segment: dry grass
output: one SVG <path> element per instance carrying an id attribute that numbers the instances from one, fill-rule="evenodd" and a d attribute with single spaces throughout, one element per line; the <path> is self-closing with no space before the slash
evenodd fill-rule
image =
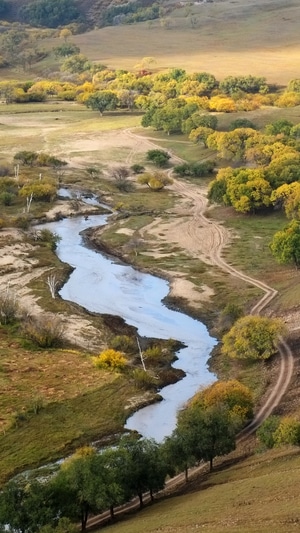
<path id="1" fill-rule="evenodd" d="M 155 21 L 151 24 L 145 23 L 105 28 L 73 37 L 74 41 L 91 60 L 98 61 L 113 68 L 123 68 L 131 70 L 140 62 L 141 58 L 151 56 L 156 58 L 156 68 L 184 67 L 188 71 L 207 71 L 213 73 L 217 78 L 221 79 L 228 75 L 244 75 L 249 74 L 265 76 L 269 82 L 285 84 L 291 79 L 298 76 L 297 66 L 300 48 L 298 36 L 300 7 L 297 0 L 266 0 L 258 2 L 254 0 L 218 1 L 177 10 L 166 17 L 172 26 L 168 29 L 161 26 L 159 21 Z M 197 19 L 196 28 L 191 29 L 191 16 Z M 57 45 L 57 39 L 47 43 L 51 46 Z"/>

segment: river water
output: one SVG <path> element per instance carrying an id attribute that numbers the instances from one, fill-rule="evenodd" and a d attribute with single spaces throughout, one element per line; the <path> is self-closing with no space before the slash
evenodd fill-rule
<path id="1" fill-rule="evenodd" d="M 82 216 L 65 219 L 43 225 L 61 237 L 57 247 L 57 255 L 62 261 L 71 265 L 74 269 L 69 279 L 60 291 L 60 296 L 66 300 L 72 301 L 93 312 L 123 317 L 128 324 L 136 327 L 140 336 L 164 339 L 176 339 L 186 346 L 177 352 L 178 359 L 173 366 L 184 370 L 186 376 L 175 384 L 167 386 L 160 391 L 163 400 L 140 410 L 128 419 L 126 428 L 136 430 L 144 436 L 160 442 L 173 431 L 176 425 L 176 413 L 199 388 L 215 381 L 215 376 L 207 370 L 207 361 L 210 353 L 216 342 L 209 334 L 207 328 L 200 322 L 183 313 L 168 309 L 162 302 L 169 292 L 169 285 L 165 280 L 143 273 L 113 258 L 107 256 L 85 246 L 80 233 L 85 229 L 106 224 L 108 215 L 92 215 L 86 220 Z"/>

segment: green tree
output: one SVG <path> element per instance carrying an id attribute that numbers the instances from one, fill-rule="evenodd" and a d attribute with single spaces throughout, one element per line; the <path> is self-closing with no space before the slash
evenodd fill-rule
<path id="1" fill-rule="evenodd" d="M 79 54 L 72 55 L 66 59 L 63 63 L 61 67 L 61 70 L 71 72 L 69 73 L 79 74 L 84 72 L 90 70 L 92 65 L 91 64 L 88 60 L 88 58 L 83 54 L 79 53 Z"/>
<path id="2" fill-rule="evenodd" d="M 250 128 L 256 130 L 257 128 L 255 124 L 250 120 L 246 118 L 238 118 L 231 122 L 228 127 L 229 131 L 232 131 L 236 129 L 243 128 Z"/>
<path id="3" fill-rule="evenodd" d="M 273 319 L 252 315 L 248 315 L 237 320 L 228 333 L 223 336 L 221 349 L 223 354 L 232 358 L 243 359 L 267 359 L 273 355 L 277 350 L 276 346 L 280 338 L 286 331 L 286 329 L 282 321 L 278 319 Z"/>
<path id="4" fill-rule="evenodd" d="M 294 264 L 298 270 L 300 263 L 300 221 L 296 220 L 292 220 L 284 229 L 275 233 L 271 242 L 270 247 L 271 251 L 275 258 L 279 263 Z"/>
<path id="5" fill-rule="evenodd" d="M 74 0 L 33 0 L 33 1 L 23 6 L 20 10 L 20 16 L 23 21 L 35 26 L 44 26 L 54 28 L 58 27 L 60 25 L 65 25 L 78 19 L 79 13 L 76 4 Z"/>
<path id="6" fill-rule="evenodd" d="M 158 445 L 153 439 L 140 439 L 138 440 L 134 437 L 124 437 L 120 443 L 120 449 L 126 450 L 127 456 L 125 460 L 125 467 L 127 474 L 125 483 L 128 491 L 133 495 L 138 495 L 141 508 L 143 505 L 143 493 L 149 490 L 152 498 L 154 492 L 163 489 L 165 483 L 166 473 L 166 467 Z"/>
<path id="7" fill-rule="evenodd" d="M 198 405 L 194 405 L 181 412 L 178 418 L 177 430 L 186 440 L 190 457 L 194 456 L 195 462 L 199 462 L 200 460 L 209 461 L 211 471 L 213 468 L 213 459 L 217 456 L 224 455 L 235 449 L 235 439 L 236 427 L 229 415 L 229 410 L 223 405 L 219 404 L 204 408 Z"/>
<path id="8" fill-rule="evenodd" d="M 147 152 L 147 157 L 146 155 L 147 160 L 153 162 L 156 166 L 160 167 L 164 167 L 168 165 L 167 164 L 171 156 L 170 157 L 169 153 L 162 150 L 156 149 L 152 149 Z"/>
<path id="9" fill-rule="evenodd" d="M 80 54 L 80 48 L 76 45 L 74 43 L 64 42 L 63 44 L 54 48 L 53 49 L 54 55 L 57 57 L 66 57 Z"/>
<path id="10" fill-rule="evenodd" d="M 280 417 L 273 415 L 267 418 L 261 425 L 257 430 L 256 434 L 259 440 L 265 447 L 270 449 L 274 447 L 275 443 L 274 434 L 278 427 L 280 423 Z"/>
<path id="11" fill-rule="evenodd" d="M 104 91 L 99 91 L 94 93 L 85 101 L 85 105 L 89 108 L 99 111 L 101 116 L 105 111 L 113 110 L 117 107 L 118 101 L 116 94 L 112 91 L 106 90 L 102 90 Z"/>
<path id="12" fill-rule="evenodd" d="M 280 119 L 266 126 L 265 130 L 268 135 L 277 135 L 282 134 L 286 136 L 289 136 L 292 128 L 293 128 L 294 124 L 286 119 Z"/>
<path id="13" fill-rule="evenodd" d="M 9 531 L 14 532 L 19 531 L 23 533 L 32 533 L 39 532 L 41 527 L 50 522 L 54 522 L 55 518 L 55 512 L 52 506 L 52 497 L 47 484 L 38 483 L 37 481 L 30 482 L 25 478 L 22 477 L 15 481 L 8 482 L 0 493 L 0 526 L 5 527 L 4 531 Z"/>

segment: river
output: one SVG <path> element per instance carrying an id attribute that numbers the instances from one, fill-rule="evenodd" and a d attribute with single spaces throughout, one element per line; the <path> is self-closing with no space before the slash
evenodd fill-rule
<path id="1" fill-rule="evenodd" d="M 169 309 L 162 302 L 169 292 L 169 286 L 166 281 L 155 276 L 140 272 L 116 259 L 105 255 L 85 246 L 81 233 L 85 229 L 106 224 L 109 215 L 92 215 L 86 220 L 81 216 L 61 220 L 43 225 L 61 237 L 56 250 L 58 256 L 62 261 L 71 265 L 74 269 L 70 277 L 60 291 L 60 296 L 66 300 L 72 301 L 93 312 L 123 317 L 127 324 L 136 327 L 140 336 L 164 339 L 176 339 L 185 346 L 176 353 L 178 358 L 173 366 L 182 369 L 186 375 L 182 380 L 161 390 L 162 401 L 143 408 L 130 417 L 126 424 L 126 428 L 136 430 L 144 436 L 160 442 L 173 431 L 176 425 L 176 413 L 199 388 L 213 382 L 217 378 L 207 369 L 207 363 L 210 353 L 217 341 L 209 335 L 205 325 L 183 313 Z"/>

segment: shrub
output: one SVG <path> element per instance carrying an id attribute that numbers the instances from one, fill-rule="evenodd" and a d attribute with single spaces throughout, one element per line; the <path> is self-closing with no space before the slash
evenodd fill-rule
<path id="1" fill-rule="evenodd" d="M 15 196 L 12 193 L 8 192 L 2 192 L 4 193 L 0 194 L 0 201 L 3 205 L 8 206 L 12 205 Z"/>
<path id="2" fill-rule="evenodd" d="M 60 319 L 53 317 L 53 315 L 46 315 L 35 318 L 29 317 L 23 326 L 23 334 L 25 338 L 30 340 L 37 346 L 41 348 L 49 348 L 58 347 L 62 345 L 63 339 L 63 326 Z"/>
<path id="3" fill-rule="evenodd" d="M 126 359 L 123 352 L 118 351 L 113 349 L 107 349 L 100 353 L 98 356 L 92 357 L 93 364 L 98 368 L 115 371 L 116 370 L 121 370 L 125 367 L 126 363 Z"/>
<path id="4" fill-rule="evenodd" d="M 157 166 L 161 168 L 166 166 L 171 156 L 166 152 L 162 150 L 156 149 L 152 149 L 154 150 L 149 150 L 147 153 L 147 160 L 152 162 Z"/>
<path id="5" fill-rule="evenodd" d="M 57 234 L 52 232 L 51 230 L 45 228 L 43 229 L 37 233 L 37 240 L 42 242 L 49 246 L 51 250 L 55 250 L 59 241 L 61 240 L 61 237 Z"/>
<path id="6" fill-rule="evenodd" d="M 160 359 L 162 356 L 162 349 L 158 346 L 154 346 L 147 348 L 143 353 L 144 359 L 147 360 L 154 361 Z"/>
<path id="7" fill-rule="evenodd" d="M 148 390 L 151 389 L 156 388 L 156 384 L 155 379 L 149 372 L 145 371 L 142 369 L 138 368 L 133 371 L 132 375 L 134 380 L 135 386 L 139 388 Z"/>
<path id="8" fill-rule="evenodd" d="M 266 419 L 258 429 L 256 434 L 261 444 L 270 449 L 274 447 L 275 443 L 274 435 L 280 423 L 280 417 L 273 415 Z"/>
<path id="9" fill-rule="evenodd" d="M 111 342 L 111 347 L 115 350 L 119 350 L 126 353 L 131 353 L 136 351 L 137 349 L 137 344 L 135 340 L 127 335 L 118 335 L 113 338 Z"/>
<path id="10" fill-rule="evenodd" d="M 229 126 L 229 131 L 232 131 L 236 129 L 242 128 L 246 128 L 257 129 L 256 125 L 253 122 L 246 118 L 238 118 L 230 123 Z"/>
<path id="11" fill-rule="evenodd" d="M 3 325 L 14 323 L 17 319 L 18 314 L 19 310 L 19 305 L 15 294 L 8 290 L 5 290 L 0 296 L 0 323 Z"/>
<path id="12" fill-rule="evenodd" d="M 300 445 L 300 422 L 292 417 L 284 417 L 275 431 L 273 435 L 275 444 L 275 446 L 288 445 Z"/>
<path id="13" fill-rule="evenodd" d="M 144 166 L 143 166 L 139 164 L 134 164 L 131 166 L 131 170 L 135 173 L 133 174 L 139 174 L 143 172 L 144 172 L 145 169 Z"/>

